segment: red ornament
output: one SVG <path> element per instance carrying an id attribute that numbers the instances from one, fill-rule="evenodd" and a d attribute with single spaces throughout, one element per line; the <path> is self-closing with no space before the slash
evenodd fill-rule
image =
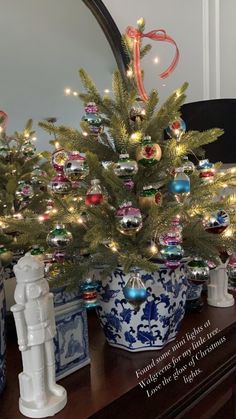
<path id="1" fill-rule="evenodd" d="M 102 204 L 104 201 L 104 196 L 100 183 L 101 182 L 97 179 L 93 179 L 91 182 L 91 186 L 88 191 L 85 198 L 85 204 L 89 206 L 96 206 Z"/>

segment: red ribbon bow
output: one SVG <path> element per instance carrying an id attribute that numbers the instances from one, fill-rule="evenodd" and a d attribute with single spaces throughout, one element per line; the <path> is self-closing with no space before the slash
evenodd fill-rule
<path id="1" fill-rule="evenodd" d="M 173 72 L 177 65 L 179 60 L 179 51 L 176 42 L 162 29 L 154 30 L 149 32 L 145 34 L 133 27 L 128 27 L 126 31 L 127 36 L 134 39 L 134 71 L 138 89 L 140 95 L 143 100 L 146 101 L 148 100 L 148 96 L 146 93 L 143 83 L 141 71 L 140 60 L 140 42 L 141 38 L 147 38 L 158 41 L 162 41 L 167 42 L 175 46 L 176 51 L 174 58 L 169 67 L 165 71 L 160 74 L 160 78 L 163 79 L 169 76 Z"/>

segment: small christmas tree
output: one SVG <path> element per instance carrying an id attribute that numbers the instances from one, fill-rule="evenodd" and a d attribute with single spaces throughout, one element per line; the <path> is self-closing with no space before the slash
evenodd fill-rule
<path id="1" fill-rule="evenodd" d="M 2 261 L 6 263 L 10 261 L 11 256 L 9 251 L 24 251 L 29 250 L 32 245 L 32 240 L 34 237 L 37 243 L 45 243 L 45 237 L 46 231 L 42 231 L 44 227 L 38 222 L 47 215 L 42 216 L 46 205 L 47 191 L 48 176 L 47 171 L 49 167 L 48 163 L 45 157 L 49 157 L 47 153 L 38 153 L 34 143 L 36 139 L 35 132 L 32 128 L 33 124 L 32 120 L 29 120 L 21 132 L 15 132 L 13 136 L 8 136 L 5 130 L 6 126 L 5 121 L 7 117 L 5 113 L 1 112 L 6 116 L 1 120 L 0 149 L 0 177 L 1 181 L 0 196 L 0 221 L 1 225 L 0 236 L 0 257 Z"/>
<path id="2" fill-rule="evenodd" d="M 56 127 L 53 123 L 43 122 L 39 125 L 50 133 L 54 133 L 57 139 L 52 141 L 56 147 L 52 157 L 54 169 L 58 172 L 51 184 L 57 214 L 44 224 L 52 229 L 47 241 L 50 245 L 60 247 L 60 236 L 68 246 L 67 255 L 73 256 L 73 264 L 68 263 L 59 264 L 59 269 L 65 273 L 61 277 L 62 282 L 77 282 L 83 279 L 92 266 L 103 266 L 106 274 L 119 265 L 123 266 L 126 272 L 137 266 L 148 271 L 157 270 L 159 264 L 175 269 L 185 257 L 191 259 L 195 257 L 202 261 L 211 260 L 217 263 L 220 251 L 235 249 L 235 195 L 223 195 L 222 190 L 227 184 L 230 188 L 236 185 L 236 168 L 221 171 L 221 163 L 211 164 L 204 156 L 203 146 L 217 140 L 222 133 L 221 129 L 215 128 L 204 132 L 186 131 L 185 123 L 181 118 L 181 105 L 185 102 L 186 83 L 172 93 L 164 103 L 159 106 L 157 93 L 154 89 L 145 100 L 141 100 L 135 78 L 123 80 L 119 71 L 115 71 L 113 78 L 113 96 L 101 96 L 96 86 L 86 72 L 81 68 L 80 77 L 86 92 L 78 95 L 85 105 L 85 113 L 81 123 L 82 131 L 62 126 Z M 124 42 L 132 66 L 134 41 L 126 36 Z M 151 48 L 148 44 L 140 52 L 141 58 Z M 52 224 L 58 220 L 66 226 L 59 225 L 54 231 Z M 145 27 L 142 20 L 137 30 L 142 33 Z"/>

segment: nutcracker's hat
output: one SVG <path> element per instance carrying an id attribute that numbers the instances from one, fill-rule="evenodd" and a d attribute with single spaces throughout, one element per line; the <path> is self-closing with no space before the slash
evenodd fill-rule
<path id="1" fill-rule="evenodd" d="M 16 278 L 17 282 L 23 282 L 27 283 L 34 282 L 44 277 L 44 263 L 35 258 L 29 253 L 27 253 L 24 257 L 20 258 L 18 262 L 13 268 Z"/>

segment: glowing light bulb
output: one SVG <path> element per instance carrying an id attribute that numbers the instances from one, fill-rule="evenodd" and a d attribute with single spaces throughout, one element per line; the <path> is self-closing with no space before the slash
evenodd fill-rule
<path id="1" fill-rule="evenodd" d="M 68 96 L 71 94 L 71 89 L 69 88 L 65 88 L 64 91 L 65 95 Z"/>
<path id="2" fill-rule="evenodd" d="M 155 64 L 159 63 L 159 58 L 157 57 L 156 56 L 153 60 Z"/>
<path id="3" fill-rule="evenodd" d="M 0 133 L 4 132 L 3 131 L 3 129 L 0 125 Z"/>
<path id="4" fill-rule="evenodd" d="M 88 133 L 84 131 L 82 133 L 84 137 L 87 137 L 88 135 Z"/>
<path id="5" fill-rule="evenodd" d="M 78 96 L 78 92 L 74 91 L 73 92 L 73 96 L 76 96 L 74 97 Z"/>
<path id="6" fill-rule="evenodd" d="M 55 143 L 55 148 L 58 149 L 60 148 L 60 144 L 57 140 Z"/>
<path id="7" fill-rule="evenodd" d="M 144 24 L 144 19 L 145 18 L 141 17 L 137 20 L 137 25 L 139 26 L 143 26 Z"/>
<path id="8" fill-rule="evenodd" d="M 104 93 L 109 94 L 110 92 L 110 90 L 109 89 L 105 89 L 104 92 Z"/>
<path id="9" fill-rule="evenodd" d="M 70 207 L 69 208 L 69 212 L 72 212 L 76 209 L 72 206 Z"/>
<path id="10" fill-rule="evenodd" d="M 37 137 L 35 136 L 31 138 L 33 140 L 31 141 L 36 141 L 37 139 Z"/>
<path id="11" fill-rule="evenodd" d="M 232 237 L 233 235 L 233 230 L 229 228 L 224 232 L 224 236 L 227 237 Z"/>
<path id="12" fill-rule="evenodd" d="M 51 212 L 54 214 L 55 214 L 59 211 L 55 208 L 53 208 Z"/>
<path id="13" fill-rule="evenodd" d="M 133 76 L 133 70 L 132 69 L 128 69 L 126 75 L 127 73 L 127 77 L 132 78 Z"/>
<path id="14" fill-rule="evenodd" d="M 83 220 L 82 217 L 79 217 L 77 220 L 77 221 L 79 224 L 83 224 Z"/>
<path id="15" fill-rule="evenodd" d="M 150 251 L 152 254 L 156 254 L 158 251 L 158 247 L 153 243 L 150 247 Z"/>
<path id="16" fill-rule="evenodd" d="M 38 221 L 41 222 L 43 222 L 45 219 L 43 215 L 39 215 L 38 217 Z"/>

